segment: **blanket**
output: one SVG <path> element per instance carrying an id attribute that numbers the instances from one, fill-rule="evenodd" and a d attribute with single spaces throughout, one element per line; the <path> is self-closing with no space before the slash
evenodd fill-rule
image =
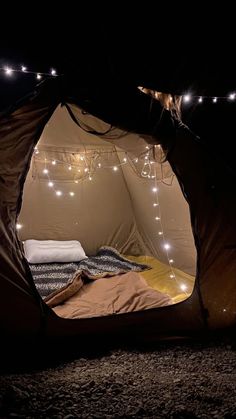
<path id="1" fill-rule="evenodd" d="M 36 287 L 38 291 L 44 300 L 49 306 L 53 307 L 64 302 L 73 295 L 84 285 L 84 281 L 89 280 L 95 280 L 101 278 L 114 276 L 132 271 L 140 272 L 152 268 L 148 265 L 131 261 L 122 256 L 116 249 L 108 246 L 102 246 L 95 256 L 89 257 L 77 263 L 60 264 L 56 263 L 52 264 L 41 264 L 34 265 L 30 264 L 30 268 L 33 276 Z"/>
<path id="2" fill-rule="evenodd" d="M 115 249 L 111 247 L 107 246 L 102 246 L 99 250 L 96 255 L 83 260 L 79 264 L 79 268 L 86 277 L 92 279 L 96 279 L 101 278 L 107 276 L 115 276 L 119 274 L 126 273 L 132 271 L 140 272 L 152 268 L 148 265 L 132 261 L 127 259 L 123 256 Z"/>

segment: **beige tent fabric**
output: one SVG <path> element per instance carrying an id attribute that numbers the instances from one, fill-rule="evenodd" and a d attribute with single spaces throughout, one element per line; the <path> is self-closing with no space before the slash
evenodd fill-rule
<path id="1" fill-rule="evenodd" d="M 42 240 L 50 239 L 59 240 L 79 240 L 88 255 L 95 254 L 101 245 L 110 245 L 125 254 L 153 256 L 168 264 L 168 255 L 163 246 L 167 241 L 170 245 L 169 257 L 173 258 L 176 267 L 190 274 L 195 274 L 196 255 L 190 223 L 188 207 L 177 182 L 168 163 L 162 165 L 158 162 L 154 163 L 155 148 L 147 149 L 148 145 L 143 138 L 117 130 L 112 131 L 106 141 L 99 136 L 88 133 L 74 123 L 65 107 L 58 107 L 46 126 L 37 146 L 38 150 L 34 155 L 24 188 L 23 203 L 19 221 L 23 226 L 19 233 L 20 240 L 32 238 Z M 96 118 L 84 114 L 77 108 L 72 106 L 73 111 L 85 130 L 95 129 L 100 132 L 106 132 L 109 126 Z M 148 153 L 152 176 L 157 173 L 157 185 L 154 179 L 140 176 Z M 159 204 L 158 208 L 153 206 L 157 196 L 151 189 L 158 185 L 158 198 Z M 154 219 L 161 213 L 161 224 Z M 49 180 L 53 181 L 54 187 L 50 188 L 48 184 Z M 62 196 L 55 195 L 57 190 L 63 192 Z M 157 233 L 163 229 L 165 235 L 161 236 Z M 118 167 L 117 171 L 113 170 L 114 166 Z M 43 172 L 46 167 L 48 174 Z M 56 160 L 56 165 L 51 164 Z"/>

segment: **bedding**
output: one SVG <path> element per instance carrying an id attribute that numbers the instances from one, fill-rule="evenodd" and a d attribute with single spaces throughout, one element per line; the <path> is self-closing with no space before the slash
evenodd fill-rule
<path id="1" fill-rule="evenodd" d="M 52 296 L 70 287 L 72 282 L 73 277 L 79 268 L 79 263 L 40 263 L 38 264 L 29 264 L 30 269 L 37 289 L 42 298 L 46 301 Z"/>
<path id="2" fill-rule="evenodd" d="M 173 303 L 177 303 L 182 301 L 189 297 L 192 293 L 195 281 L 195 277 L 178 269 L 173 266 L 172 268 L 175 278 L 170 278 L 170 267 L 166 264 L 153 257 L 149 256 L 125 256 L 130 260 L 134 262 L 143 264 L 147 264 L 151 269 L 143 271 L 142 275 L 147 282 L 148 285 L 157 290 L 164 293 L 168 294 L 172 299 Z"/>
<path id="3" fill-rule="evenodd" d="M 95 280 L 104 277 L 113 276 L 131 271 L 137 271 L 139 272 L 150 268 L 148 265 L 129 260 L 121 255 L 117 250 L 107 246 L 102 246 L 99 250 L 96 255 L 82 260 L 81 262 L 68 264 L 29 264 L 37 290 L 48 305 L 52 307 L 62 302 L 70 297 L 82 287 L 84 279 L 90 279 Z"/>
<path id="4" fill-rule="evenodd" d="M 60 262 L 58 263 L 67 262 L 77 262 L 87 258 L 86 254 L 79 241 L 75 240 L 68 241 L 40 240 L 31 239 L 24 241 L 23 245 L 26 258 L 29 263 L 47 263 Z"/>
<path id="5" fill-rule="evenodd" d="M 101 278 L 86 284 L 70 298 L 62 304 L 55 306 L 53 309 L 58 316 L 66 318 L 86 318 L 103 316 L 144 310 L 166 306 L 172 304 L 172 300 L 168 295 L 153 289 L 148 285 L 142 275 L 137 272 L 132 271 L 122 275 L 118 275 L 108 278 Z"/>

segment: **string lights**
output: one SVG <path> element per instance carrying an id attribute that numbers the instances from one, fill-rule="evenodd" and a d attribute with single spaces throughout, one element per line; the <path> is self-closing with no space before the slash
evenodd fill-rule
<path id="1" fill-rule="evenodd" d="M 154 98 L 154 99 L 159 100 L 160 95 L 169 96 L 169 100 L 173 101 L 174 96 L 177 97 L 182 98 L 182 102 L 185 104 L 189 104 L 194 101 L 194 103 L 201 104 L 205 102 L 209 102 L 216 103 L 221 100 L 230 102 L 234 102 L 236 99 L 236 92 L 230 92 L 227 94 L 223 96 L 218 96 L 200 95 L 196 95 L 189 92 L 178 95 L 175 95 L 171 93 L 164 93 L 158 92 L 154 90 L 149 89 L 142 86 L 138 86 L 138 88 L 142 93 L 147 94 Z"/>
<path id="2" fill-rule="evenodd" d="M 235 101 L 236 97 L 236 93 L 234 92 L 232 92 L 227 95 L 223 96 L 203 96 L 193 95 L 189 93 L 182 96 L 183 98 L 183 102 L 185 103 L 189 103 L 193 101 L 193 100 L 198 101 L 196 102 L 200 104 L 204 103 L 205 100 L 209 101 L 209 100 L 214 103 L 216 103 L 220 100 L 226 100 L 230 102 L 231 102 Z"/>
<path id="3" fill-rule="evenodd" d="M 6 76 L 10 77 L 11 76 L 15 73 L 21 73 L 35 75 L 35 76 L 37 80 L 41 80 L 44 77 L 54 77 L 58 76 L 57 71 L 53 68 L 48 72 L 37 72 L 29 70 L 28 70 L 26 66 L 23 65 L 19 68 L 14 68 L 10 66 L 8 66 L 0 67 L 0 72 L 3 72 Z"/>
<path id="4" fill-rule="evenodd" d="M 199 95 L 191 94 L 190 92 L 180 95 L 183 99 L 183 103 L 190 103 L 194 100 L 197 104 L 202 104 L 206 101 L 211 101 L 212 103 L 216 103 L 221 100 L 225 101 L 234 102 L 236 99 L 236 92 L 233 91 L 223 96 L 215 96 Z M 28 70 L 28 68 L 24 65 L 19 66 L 19 68 L 14 68 L 11 66 L 6 65 L 6 66 L 0 68 L 0 72 L 3 72 L 7 77 L 11 76 L 15 73 L 23 73 L 27 75 L 35 75 L 36 79 L 40 80 L 44 77 L 53 77 L 58 76 L 57 71 L 53 68 L 47 72 L 43 72 Z M 149 90 L 141 86 L 138 86 L 138 89 L 145 93 Z"/>
<path id="5" fill-rule="evenodd" d="M 162 220 L 161 207 L 159 197 L 159 191 L 157 179 L 158 177 L 156 171 L 156 167 L 154 170 L 155 175 L 151 176 L 152 181 L 154 182 L 152 188 L 152 193 L 154 193 L 153 207 L 154 209 L 154 219 L 157 224 L 157 231 L 159 238 L 160 243 L 161 241 L 161 246 L 164 251 L 166 255 L 166 259 L 169 267 L 169 278 L 176 281 L 177 285 L 187 296 L 188 294 L 187 289 L 187 285 L 183 283 L 179 283 L 179 281 L 175 273 L 173 268 L 174 260 L 170 255 L 171 251 L 171 245 L 166 238 L 165 234 Z M 151 164 L 150 157 L 150 151 L 149 149 L 145 157 Z"/>
<path id="6" fill-rule="evenodd" d="M 153 179 L 157 176 L 154 170 L 155 162 L 162 157 L 158 157 L 158 154 L 155 149 L 161 150 L 160 146 L 146 146 L 145 150 L 135 157 L 131 156 L 128 151 L 119 151 L 114 147 L 108 149 L 108 151 L 100 151 L 92 149 L 88 149 L 78 152 L 55 151 L 41 148 L 35 147 L 33 159 L 33 176 L 37 176 L 42 180 L 48 180 L 48 186 L 52 188 L 59 182 L 72 182 L 77 183 L 87 179 L 91 181 L 98 170 L 105 169 L 109 169 L 117 173 L 122 166 L 129 164 L 137 176 L 142 178 Z M 159 181 L 163 181 L 166 176 L 165 171 L 163 168 L 167 163 L 159 160 L 161 171 L 158 177 Z M 171 171 L 171 177 L 175 176 Z M 61 172 L 63 167 L 64 174 Z"/>

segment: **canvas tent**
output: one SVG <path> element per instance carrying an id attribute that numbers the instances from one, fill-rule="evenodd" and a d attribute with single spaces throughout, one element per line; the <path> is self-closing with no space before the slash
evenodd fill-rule
<path id="1" fill-rule="evenodd" d="M 157 338 L 183 336 L 191 336 L 199 332 L 235 327 L 236 294 L 235 283 L 236 260 L 235 255 L 235 196 L 232 192 L 234 183 L 233 174 L 223 167 L 219 174 L 217 157 L 209 158 L 209 150 L 183 125 L 176 126 L 168 111 L 164 111 L 159 103 L 154 103 L 150 112 L 150 98 L 137 91 L 112 91 L 113 102 L 109 90 L 98 91 L 79 88 L 75 92 L 54 78 L 41 85 L 13 109 L 2 115 L 0 123 L 1 195 L 1 217 L 0 221 L 1 239 L 1 333 L 9 337 L 15 336 L 50 339 L 63 337 L 77 337 L 81 339 L 96 339 L 98 335 L 123 338 L 152 336 Z M 87 253 L 94 253 L 101 244 L 113 246 L 125 254 L 151 254 L 165 262 L 165 256 L 154 232 L 154 226 L 149 203 L 150 192 L 142 186 L 151 179 L 137 179 L 132 170 L 132 165 L 121 165 L 118 177 L 104 169 L 92 183 L 88 180 L 81 185 L 76 203 L 71 206 L 69 199 L 63 201 L 60 208 L 50 190 L 46 188 L 42 170 L 46 158 L 50 163 L 54 159 L 73 166 L 73 153 L 100 153 L 105 151 L 108 169 L 122 163 L 126 152 L 131 160 L 144 155 L 160 143 L 167 154 L 170 165 L 163 165 L 165 174 L 156 172 L 158 180 L 172 179 L 172 170 L 175 176 L 170 188 L 159 181 L 161 207 L 167 234 L 176 245 L 174 256 L 181 270 L 194 274 L 196 253 L 196 276 L 193 291 L 189 297 L 178 303 L 158 308 L 115 315 L 78 319 L 61 318 L 42 301 L 34 285 L 31 273 L 23 252 L 21 240 L 34 237 L 38 239 L 78 239 L 83 243 Z M 66 191 L 70 192 L 71 178 L 61 178 L 63 171 L 57 170 L 57 180 L 63 182 Z M 177 222 L 178 228 L 173 227 L 171 218 L 174 205 Z M 110 132 L 110 125 L 119 128 L 112 137 L 103 133 Z M 25 226 L 19 234 L 15 226 L 18 220 Z M 37 142 L 40 155 L 44 156 L 44 162 L 34 153 Z M 39 206 L 42 200 L 48 203 L 45 207 Z M 192 230 L 186 224 L 190 218 Z M 114 195 L 115 201 L 110 200 L 108 195 Z M 29 176 L 23 189 L 28 171 Z"/>

